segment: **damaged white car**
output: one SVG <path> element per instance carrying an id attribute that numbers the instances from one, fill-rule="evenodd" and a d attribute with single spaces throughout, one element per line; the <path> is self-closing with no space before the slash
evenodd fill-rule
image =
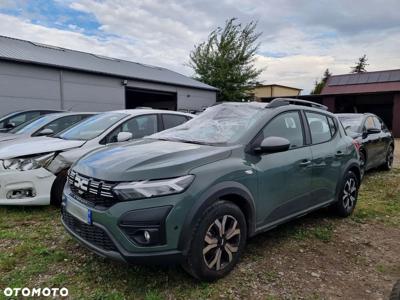
<path id="1" fill-rule="evenodd" d="M 68 129 L 52 137 L 39 137 L 26 140 L 15 140 L 0 148 L 0 205 L 46 205 L 51 204 L 60 205 L 63 189 L 66 181 L 68 169 L 74 162 L 87 153 L 100 147 L 105 147 L 116 142 L 123 142 L 143 137 L 184 123 L 195 116 L 190 114 L 172 111 L 145 109 L 134 109 L 102 113 L 91 117 Z"/>

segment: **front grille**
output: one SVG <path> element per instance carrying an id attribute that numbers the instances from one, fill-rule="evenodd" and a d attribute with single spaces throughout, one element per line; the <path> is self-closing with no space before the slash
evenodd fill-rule
<path id="1" fill-rule="evenodd" d="M 94 207 L 101 207 L 108 208 L 120 201 L 112 194 L 112 188 L 117 184 L 113 182 L 107 182 L 87 177 L 80 174 L 72 170 L 68 173 L 68 181 L 70 188 L 71 192 L 77 196 L 76 199 L 81 202 L 87 205 Z"/>
<path id="2" fill-rule="evenodd" d="M 93 225 L 89 225 L 79 220 L 73 216 L 64 209 L 62 209 L 62 217 L 65 225 L 73 232 L 86 241 L 106 251 L 117 251 L 116 247 L 105 231 L 102 229 Z"/>

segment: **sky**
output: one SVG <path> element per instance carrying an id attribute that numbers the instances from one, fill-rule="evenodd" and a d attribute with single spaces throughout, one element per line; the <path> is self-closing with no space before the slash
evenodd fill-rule
<path id="1" fill-rule="evenodd" d="M 259 79 L 263 84 L 279 84 L 293 86 L 303 89 L 303 95 L 308 93 L 327 67 L 334 74 L 348 73 L 359 57 L 366 54 L 368 58 L 368 71 L 400 68 L 400 0 L 319 0 L 315 1 L 301 0 L 125 0 L 0 0 L 0 35 L 13 37 L 153 65 L 165 67 L 189 76 L 193 76 L 193 71 L 188 67 L 189 55 L 194 46 L 207 39 L 208 34 L 219 26 L 223 26 L 226 20 L 235 17 L 240 23 L 258 22 L 257 30 L 262 33 L 259 41 L 260 46 L 256 59 L 256 66 L 264 70 Z"/>

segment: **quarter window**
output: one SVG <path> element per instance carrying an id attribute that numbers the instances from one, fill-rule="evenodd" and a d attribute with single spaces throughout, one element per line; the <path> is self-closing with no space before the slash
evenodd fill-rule
<path id="1" fill-rule="evenodd" d="M 273 136 L 287 138 L 290 142 L 290 148 L 295 148 L 303 146 L 304 142 L 302 126 L 299 114 L 298 112 L 290 112 L 281 114 L 276 117 L 269 123 L 267 125 L 263 130 L 263 138 Z"/>
<path id="2" fill-rule="evenodd" d="M 310 130 L 311 133 L 312 143 L 315 144 L 326 142 L 330 140 L 332 136 L 331 129 L 328 119 L 328 117 L 324 115 L 316 113 L 306 112 L 306 115 Z"/>

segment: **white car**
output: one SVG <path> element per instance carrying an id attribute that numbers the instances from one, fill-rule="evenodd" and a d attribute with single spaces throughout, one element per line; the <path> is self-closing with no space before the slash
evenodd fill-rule
<path id="1" fill-rule="evenodd" d="M 38 116 L 38 117 L 31 120 L 23 123 L 15 127 L 6 133 L 0 133 L 0 142 L 6 142 L 17 139 L 25 139 L 31 137 L 48 136 L 52 136 L 66 129 L 95 114 L 96 113 L 90 113 L 84 112 L 79 113 L 75 112 L 64 112 L 62 113 L 56 113 Z"/>
<path id="2" fill-rule="evenodd" d="M 0 205 L 46 205 L 50 204 L 59 205 L 61 201 L 62 193 L 67 176 L 68 169 L 74 162 L 87 153 L 100 147 L 105 147 L 110 144 L 136 139 L 182 124 L 195 116 L 190 114 L 172 111 L 145 109 L 133 109 L 108 112 L 99 114 L 86 119 L 78 124 L 52 137 L 38 137 L 1 143 L 0 148 Z"/>

